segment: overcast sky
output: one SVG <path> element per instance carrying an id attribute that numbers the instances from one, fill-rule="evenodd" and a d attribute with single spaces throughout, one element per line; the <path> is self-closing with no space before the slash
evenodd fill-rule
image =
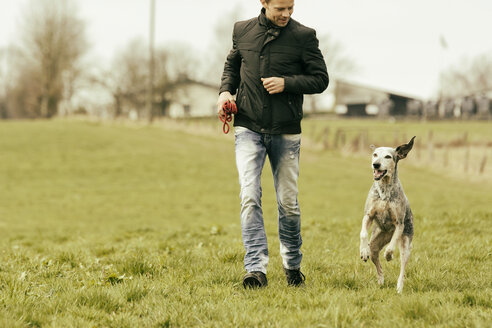
<path id="1" fill-rule="evenodd" d="M 354 60 L 359 70 L 351 76 L 354 81 L 425 98 L 433 96 L 436 92 L 439 71 L 452 64 L 459 65 L 461 60 L 483 54 L 492 55 L 492 0 L 300 0 L 296 0 L 293 18 L 308 26 L 315 28 L 319 35 L 328 34 L 342 44 L 346 54 Z M 259 0 L 156 0 L 156 44 L 161 45 L 171 41 L 187 42 L 198 51 L 211 51 L 214 24 L 238 5 L 241 9 L 241 19 L 247 19 L 258 15 L 261 7 Z M 109 59 L 130 40 L 137 37 L 148 38 L 149 0 L 77 0 L 80 15 L 87 23 L 87 33 L 91 46 L 91 55 L 104 61 Z M 16 38 L 16 31 L 23 7 L 29 0 L 0 0 L 0 47 L 5 47 Z M 442 35 L 448 48 L 443 48 L 440 41 Z"/>

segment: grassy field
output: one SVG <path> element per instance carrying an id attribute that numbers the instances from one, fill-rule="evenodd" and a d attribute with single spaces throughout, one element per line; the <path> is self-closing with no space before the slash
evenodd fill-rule
<path id="1" fill-rule="evenodd" d="M 301 153 L 300 199 L 302 218 L 305 288 L 298 289 L 286 287 L 279 251 L 274 193 L 268 165 L 263 178 L 263 202 L 270 251 L 269 286 L 262 290 L 242 290 L 243 254 L 239 220 L 239 189 L 234 159 L 233 138 L 206 127 L 203 132 L 195 126 L 176 128 L 167 123 L 148 126 L 54 120 L 56 121 L 0 122 L 0 327 L 407 327 L 490 327 L 492 323 L 492 183 L 469 181 L 466 174 L 457 174 L 454 179 L 415 163 L 413 153 L 400 165 L 400 177 L 415 214 L 415 238 L 403 296 L 395 293 L 400 261 L 383 262 L 386 281 L 382 288 L 377 285 L 374 266 L 359 259 L 359 234 L 364 200 L 372 183 L 368 155 L 341 155 L 340 151 L 305 147 Z M 447 140 L 457 133 L 469 132 L 469 140 L 487 143 L 492 140 L 492 123 L 453 123 L 426 123 L 425 128 L 415 123 L 398 123 L 402 132 L 419 136 L 433 128 L 435 140 Z M 304 134 L 315 139 L 324 126 L 348 128 L 363 127 L 375 138 L 393 123 L 305 120 Z"/>

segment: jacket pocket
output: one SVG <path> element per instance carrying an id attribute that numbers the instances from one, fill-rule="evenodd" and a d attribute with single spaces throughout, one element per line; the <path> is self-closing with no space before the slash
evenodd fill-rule
<path id="1" fill-rule="evenodd" d="M 244 84 L 241 80 L 238 90 L 238 92 L 236 98 L 236 103 L 238 106 L 239 107 L 243 99 L 244 95 Z"/>
<path id="2" fill-rule="evenodd" d="M 300 99 L 297 95 L 289 93 L 280 93 L 272 96 L 271 97 L 272 119 L 274 124 L 290 122 L 299 121 L 302 116 L 302 107 Z"/>
<path id="3" fill-rule="evenodd" d="M 303 115 L 302 104 L 303 106 L 303 96 L 301 95 L 289 93 L 287 98 L 289 107 L 295 120 L 299 120 L 302 119 Z"/>
<path id="4" fill-rule="evenodd" d="M 253 97 L 247 86 L 245 82 L 241 82 L 239 86 L 238 92 L 236 98 L 237 112 L 238 110 L 237 116 L 247 117 L 246 118 L 251 121 L 256 121 L 257 119 L 254 109 L 254 101 L 252 101 Z"/>

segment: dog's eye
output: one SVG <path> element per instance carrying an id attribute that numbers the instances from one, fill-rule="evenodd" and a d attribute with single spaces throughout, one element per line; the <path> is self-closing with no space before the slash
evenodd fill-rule
<path id="1" fill-rule="evenodd" d="M 374 152 L 373 157 L 377 157 L 377 154 L 375 153 Z"/>
<path id="2" fill-rule="evenodd" d="M 389 155 L 386 155 L 385 157 L 386 159 L 390 159 L 393 158 Z"/>

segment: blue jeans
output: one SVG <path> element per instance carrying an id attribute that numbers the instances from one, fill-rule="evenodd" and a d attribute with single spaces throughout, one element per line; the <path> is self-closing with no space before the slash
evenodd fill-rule
<path id="1" fill-rule="evenodd" d="M 260 271 L 266 274 L 269 257 L 261 203 L 261 175 L 267 154 L 271 165 L 278 206 L 278 225 L 280 244 L 280 251 L 283 261 L 283 266 L 287 269 L 299 269 L 302 258 L 300 248 L 302 244 L 300 220 L 300 211 L 297 197 L 298 193 L 297 181 L 299 173 L 299 157 L 301 134 L 274 135 L 257 133 L 243 127 L 235 127 L 235 141 L 236 163 L 239 175 L 241 207 L 241 223 L 243 243 L 245 248 L 244 264 L 247 272 Z"/>

